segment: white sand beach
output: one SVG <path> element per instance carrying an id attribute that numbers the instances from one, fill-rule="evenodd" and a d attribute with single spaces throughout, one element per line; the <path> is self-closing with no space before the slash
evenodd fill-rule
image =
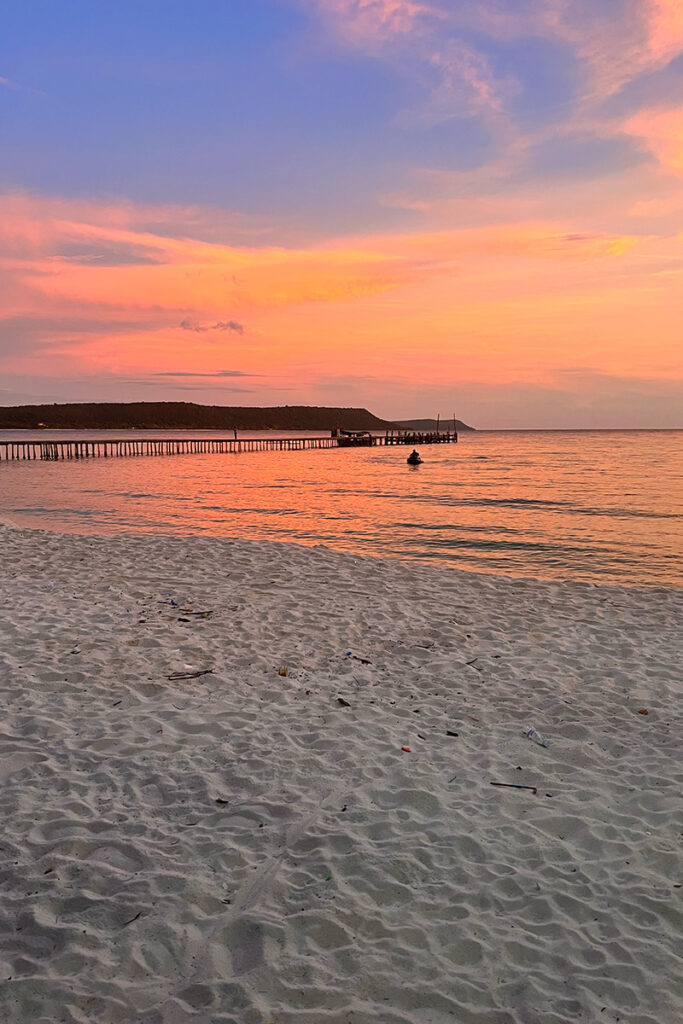
<path id="1" fill-rule="evenodd" d="M 681 822 L 681 671 L 683 592 L 521 581 L 265 542 L 123 536 L 111 538 L 69 536 L 2 526 L 0 678 L 4 714 L 0 734 L 0 1020 L 9 1024 L 269 1024 L 615 1024 L 678 1024 L 683 1018 Z M 524 737 L 529 725 L 548 737 L 545 749 Z"/>

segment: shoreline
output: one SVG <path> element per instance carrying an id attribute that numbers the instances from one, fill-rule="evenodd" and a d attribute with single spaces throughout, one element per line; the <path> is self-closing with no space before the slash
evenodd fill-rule
<path id="1" fill-rule="evenodd" d="M 0 681 L 6 712 L 0 751 L 4 837 L 0 1004 L 9 1023 L 95 1020 L 100 1024 L 265 1024 L 421 1024 L 451 1021 L 561 1024 L 576 1017 L 629 1024 L 674 1024 L 683 1013 L 675 944 L 680 933 L 679 768 L 683 590 L 522 579 L 281 542 L 120 534 L 113 536 L 66 534 L 0 523 L 4 617 Z M 547 749 L 524 738 L 527 725 L 547 735 Z"/>
<path id="2" fill-rule="evenodd" d="M 252 544 L 324 552 L 334 556 L 414 567 L 428 572 L 461 574 L 465 577 L 495 581 L 554 587 L 573 587 L 652 594 L 665 593 L 683 593 L 683 585 L 664 585 L 660 583 L 598 583 L 593 581 L 570 578 L 554 579 L 535 576 L 516 576 L 482 568 L 462 567 L 415 556 L 400 557 L 333 547 L 321 542 L 307 544 L 297 540 L 274 540 L 267 538 L 250 539 L 237 536 L 221 536 L 207 533 L 198 535 L 163 533 L 142 530 L 130 531 L 117 529 L 112 533 L 92 532 L 79 532 L 77 525 L 73 530 L 67 528 L 67 524 L 56 521 L 52 527 L 33 525 L 29 517 L 24 522 L 22 517 L 0 512 L 0 531 L 5 530 L 31 534 L 42 534 L 65 538 L 77 538 L 96 541 L 137 540 L 152 542 L 166 541 L 176 543 L 229 545 L 234 544 Z"/>

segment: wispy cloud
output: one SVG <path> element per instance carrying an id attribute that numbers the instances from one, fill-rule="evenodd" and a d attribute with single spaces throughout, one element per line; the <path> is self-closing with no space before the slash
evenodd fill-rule
<path id="1" fill-rule="evenodd" d="M 224 369 L 213 372 L 181 371 L 165 371 L 156 373 L 155 376 L 159 377 L 184 378 L 237 378 L 261 376 L 236 370 L 228 370 Z"/>
<path id="2" fill-rule="evenodd" d="M 0 76 L 0 86 L 16 92 L 23 92 L 43 96 L 47 95 L 41 90 L 24 85 L 6 77 Z"/>
<path id="3" fill-rule="evenodd" d="M 351 40 L 364 45 L 370 45 L 374 42 L 383 42 L 394 37 L 407 35 L 420 28 L 424 20 L 433 17 L 435 13 L 434 8 L 428 3 L 417 3 L 410 0 L 313 0 L 313 5 L 329 18 L 339 32 Z"/>
<path id="4" fill-rule="evenodd" d="M 557 117 L 536 139 L 556 137 L 564 132 L 593 132 L 602 138 L 624 131 L 630 133 L 634 125 L 606 113 L 605 104 L 629 86 L 632 113 L 638 112 L 638 83 L 661 71 L 683 52 L 683 3 L 679 0 L 614 0 L 608 4 L 584 0 L 479 0 L 475 5 L 442 0 L 308 0 L 341 42 L 393 64 L 413 79 L 422 97 L 400 115 L 398 122 L 408 127 L 445 122 L 456 117 L 477 117 L 486 121 L 501 154 L 510 149 L 519 153 L 519 131 L 515 131 L 515 103 L 524 69 L 518 65 L 514 74 L 499 68 L 500 48 L 525 41 L 537 50 L 544 41 L 563 46 L 567 61 L 573 61 L 579 70 L 573 99 L 557 110 Z M 654 155 L 675 169 L 677 160 L 660 136 L 641 133 Z M 658 120 L 660 129 L 672 129 L 674 149 L 676 129 L 673 117 Z"/>
<path id="5" fill-rule="evenodd" d="M 500 114 L 502 107 L 501 86 L 486 56 L 464 37 L 453 32 L 453 19 L 448 9 L 430 2 L 418 3 L 411 0 L 312 0 L 313 4 L 339 38 L 349 45 L 393 63 L 405 74 L 413 78 L 424 97 L 400 116 L 404 124 L 437 123 L 475 114 Z"/>
<path id="6" fill-rule="evenodd" d="M 181 321 L 179 326 L 184 330 L 191 331 L 198 333 L 204 333 L 212 331 L 233 332 L 241 335 L 245 333 L 245 327 L 239 322 L 235 320 L 221 321 L 211 324 L 200 324 L 190 318 L 186 318 Z"/>

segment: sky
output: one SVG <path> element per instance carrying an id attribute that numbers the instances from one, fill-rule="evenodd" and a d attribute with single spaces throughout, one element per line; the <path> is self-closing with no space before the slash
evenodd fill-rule
<path id="1" fill-rule="evenodd" d="M 68 401 L 187 401 L 223 405 L 362 405 L 386 419 L 457 415 L 479 428 L 683 427 L 683 0 L 97 0 L 6 0 L 0 37 L 0 405 Z"/>

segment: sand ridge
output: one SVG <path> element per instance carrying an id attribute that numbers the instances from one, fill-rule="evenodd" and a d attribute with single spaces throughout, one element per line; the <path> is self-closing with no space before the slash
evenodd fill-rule
<path id="1" fill-rule="evenodd" d="M 2 598 L 0 772 L 3 830 L 0 846 L 0 1012 L 6 1022 L 289 1024 L 561 1024 L 572 1020 L 672 1024 L 683 1017 L 681 977 L 680 628 L 683 592 L 512 580 L 283 544 L 207 539 L 68 536 L 0 527 Z M 548 736 L 547 749 L 523 738 L 530 724 Z M 536 786 L 539 791 L 491 787 L 492 781 Z M 210 675 L 171 681 L 168 675 L 208 670 Z"/>

